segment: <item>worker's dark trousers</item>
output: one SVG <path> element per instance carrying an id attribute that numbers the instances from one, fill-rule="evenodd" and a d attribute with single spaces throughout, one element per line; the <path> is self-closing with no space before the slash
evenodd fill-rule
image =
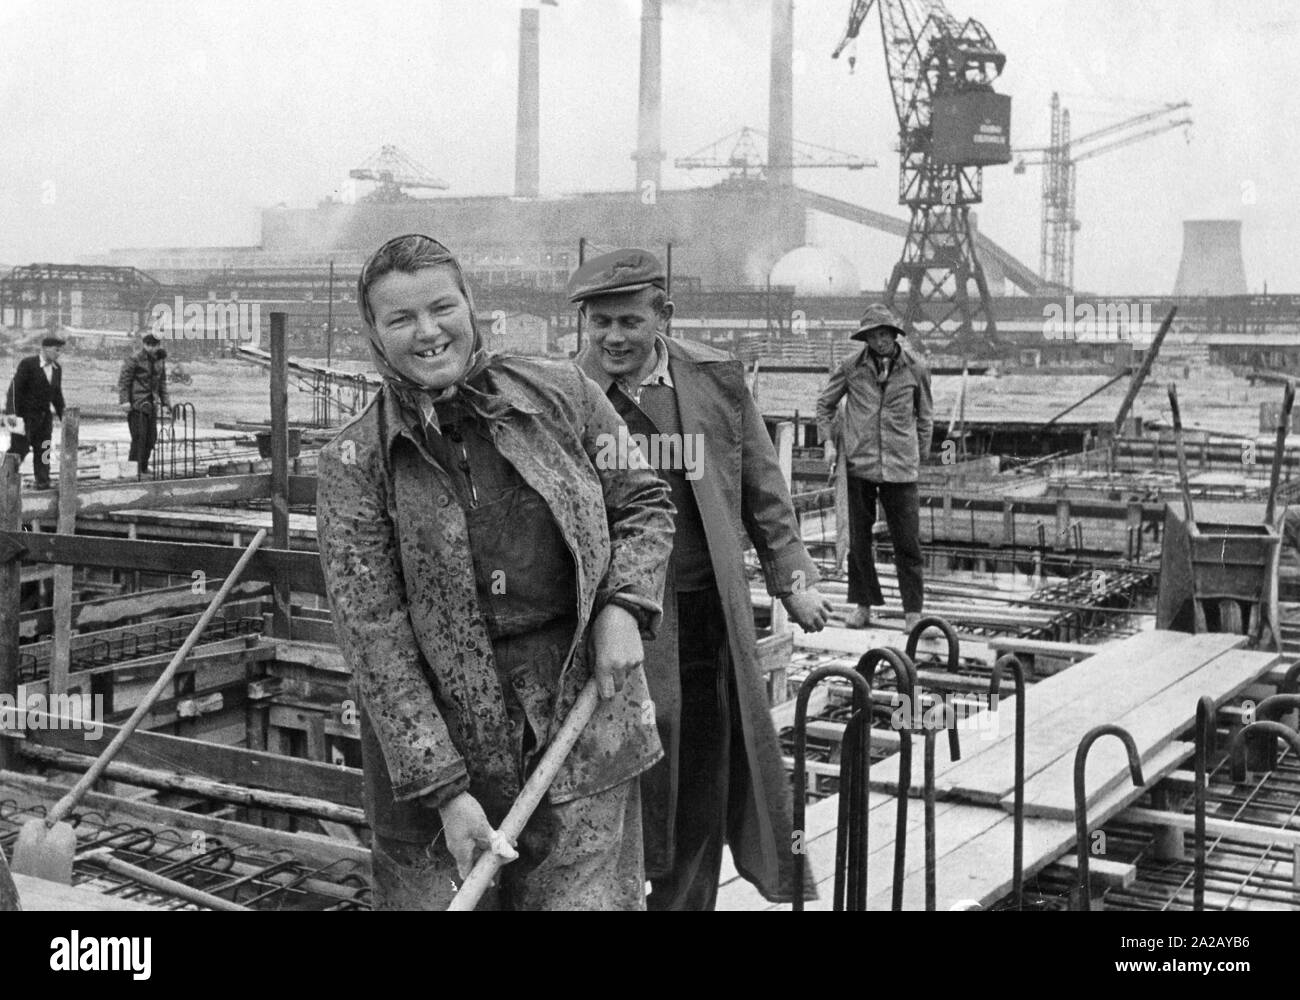
<path id="1" fill-rule="evenodd" d="M 904 613 L 921 612 L 923 608 L 923 558 L 920 544 L 919 497 L 917 483 L 879 483 L 850 476 L 847 481 L 848 490 L 850 545 L 848 584 L 848 601 L 857 605 L 883 605 L 884 601 L 874 561 L 873 538 L 877 499 L 883 507 L 892 545 Z"/>
<path id="2" fill-rule="evenodd" d="M 42 415 L 22 414 L 26 431 L 25 435 L 12 434 L 8 453 L 17 455 L 20 466 L 29 450 L 33 452 L 33 469 L 37 488 L 48 488 L 50 484 L 50 456 L 53 425 L 52 415 L 48 412 Z"/>
<path id="3" fill-rule="evenodd" d="M 138 463 L 138 473 L 143 474 L 148 473 L 148 466 L 156 441 L 156 425 L 154 412 L 150 410 L 133 410 L 128 413 L 128 424 L 131 440 L 130 450 L 128 459 Z"/>
<path id="4" fill-rule="evenodd" d="M 733 784 L 730 775 L 733 759 L 745 761 L 732 670 L 724 613 L 718 593 L 714 590 L 687 592 L 677 594 L 679 668 L 681 699 L 678 787 L 674 828 L 675 851 L 672 873 L 662 878 L 652 878 L 647 904 L 649 910 L 712 911 L 715 906 L 725 843 L 729 799 Z"/>

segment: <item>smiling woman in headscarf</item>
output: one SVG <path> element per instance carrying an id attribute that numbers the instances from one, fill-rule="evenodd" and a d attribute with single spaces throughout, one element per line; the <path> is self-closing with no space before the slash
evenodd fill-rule
<path id="1" fill-rule="evenodd" d="M 392 239 L 373 254 L 359 275 L 358 304 L 384 386 L 371 405 L 322 450 L 319 461 L 318 518 L 320 546 L 337 636 L 351 666 L 359 705 L 367 816 L 372 826 L 375 908 L 443 909 L 492 834 L 589 678 L 596 676 L 603 700 L 516 846 L 519 858 L 504 868 L 498 891 L 479 905 L 519 909 L 643 909 L 644 879 L 637 777 L 662 756 L 642 666 L 642 642 L 657 626 L 674 513 L 666 488 L 650 468 L 598 468 L 602 443 L 618 439 L 622 422 L 602 392 L 570 364 L 494 354 L 485 349 L 464 275 L 450 251 L 428 236 L 410 235 Z"/>

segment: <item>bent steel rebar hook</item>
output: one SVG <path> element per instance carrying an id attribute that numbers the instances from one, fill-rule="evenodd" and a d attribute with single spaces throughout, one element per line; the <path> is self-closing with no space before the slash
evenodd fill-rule
<path id="1" fill-rule="evenodd" d="M 995 706 L 999 695 L 1003 669 L 1008 668 L 1012 671 L 1016 689 L 1014 764 L 1013 860 L 1013 899 L 1016 910 L 1023 910 L 1023 854 L 1025 759 L 1025 674 L 1023 663 L 1013 654 L 1006 654 L 995 662 L 991 672 L 989 693 L 991 709 Z"/>
<path id="2" fill-rule="evenodd" d="M 1248 739 L 1258 736 L 1270 735 L 1275 739 L 1280 738 L 1286 740 L 1299 756 L 1300 754 L 1300 734 L 1281 722 L 1271 721 L 1256 721 L 1238 730 L 1232 737 L 1229 744 L 1229 753 L 1234 754 L 1240 751 Z"/>
<path id="3" fill-rule="evenodd" d="M 793 805 L 794 835 L 803 839 L 795 853 L 792 908 L 795 913 L 803 911 L 806 839 L 806 732 L 808 699 L 820 681 L 831 676 L 843 677 L 853 685 L 853 714 L 848 723 L 842 745 L 839 788 L 840 800 L 833 907 L 835 911 L 861 911 L 866 909 L 867 805 L 868 794 L 867 783 L 870 761 L 870 722 L 871 700 L 869 683 L 862 674 L 850 668 L 831 665 L 812 670 L 797 693 L 794 729 L 794 786 Z M 860 861 L 849 875 L 847 900 L 845 894 L 844 858 L 847 854 Z"/>
<path id="4" fill-rule="evenodd" d="M 1105 735 L 1116 735 L 1123 743 L 1127 753 L 1132 781 L 1139 788 L 1144 785 L 1140 759 L 1134 739 L 1125 729 L 1116 724 L 1104 724 L 1091 729 L 1082 739 L 1076 751 L 1074 766 L 1074 787 L 1078 874 L 1078 906 L 1083 911 L 1090 911 L 1090 901 L 1089 890 L 1090 882 L 1086 782 L 1086 765 L 1088 753 L 1096 740 Z"/>
<path id="5" fill-rule="evenodd" d="M 926 616 L 921 618 L 909 633 L 905 648 L 906 655 L 914 661 L 919 642 L 924 632 L 931 628 L 937 628 L 944 636 L 947 646 L 947 669 L 949 673 L 958 674 L 960 669 L 960 651 L 959 640 L 954 628 L 945 620 L 936 616 Z M 960 742 L 954 711 L 949 728 L 949 761 L 960 761 Z"/>
<path id="6" fill-rule="evenodd" d="M 1244 753 L 1240 750 L 1232 755 L 1232 781 L 1244 783 L 1246 771 L 1270 771 L 1278 766 L 1278 740 L 1246 740 Z M 1300 694 L 1272 694 L 1255 707 L 1255 722 L 1279 722 L 1285 714 L 1300 708 Z"/>
<path id="7" fill-rule="evenodd" d="M 917 684 L 915 668 L 909 656 L 892 649 L 881 647 L 870 650 L 860 658 L 856 669 L 864 675 L 869 685 L 873 685 L 877 666 L 882 662 L 888 663 L 895 677 L 896 688 L 907 699 L 908 725 L 896 727 L 900 740 L 898 792 L 894 858 L 894 870 L 891 908 L 896 911 L 902 909 L 907 827 L 907 812 L 911 778 L 911 733 L 923 727 L 916 725 L 920 710 L 917 701 Z M 933 799 L 933 785 L 926 787 L 927 802 Z"/>
<path id="8" fill-rule="evenodd" d="M 1206 859 L 1205 841 L 1206 805 L 1208 786 L 1208 756 L 1214 749 L 1217 733 L 1217 707 L 1213 698 L 1203 695 L 1197 702 L 1195 729 L 1195 758 L 1194 833 L 1195 843 L 1194 866 L 1194 890 L 1193 909 L 1197 912 L 1203 911 Z"/>

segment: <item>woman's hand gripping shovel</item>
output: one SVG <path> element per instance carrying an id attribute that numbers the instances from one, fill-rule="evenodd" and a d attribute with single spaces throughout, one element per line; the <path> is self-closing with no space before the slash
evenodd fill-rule
<path id="1" fill-rule="evenodd" d="M 516 842 L 595 710 L 599 697 L 597 681 L 594 677 L 587 682 L 557 735 L 551 742 L 497 831 L 496 838 L 503 841 L 481 855 L 448 907 L 448 911 L 472 911 L 508 859 L 503 849 Z"/>

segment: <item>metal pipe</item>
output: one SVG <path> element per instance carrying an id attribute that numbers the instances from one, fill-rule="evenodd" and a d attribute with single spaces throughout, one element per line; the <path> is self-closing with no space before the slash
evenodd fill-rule
<path id="1" fill-rule="evenodd" d="M 936 908 L 937 888 L 936 884 L 937 860 L 935 822 L 935 731 L 927 726 L 923 731 L 924 747 L 924 794 L 925 842 L 925 876 L 926 912 L 933 912 Z"/>
<path id="2" fill-rule="evenodd" d="M 1116 724 L 1103 724 L 1092 729 L 1082 739 L 1076 751 L 1074 766 L 1074 788 L 1078 873 L 1078 907 L 1085 912 L 1090 910 L 1090 882 L 1086 782 L 1086 766 L 1087 756 L 1095 741 L 1105 735 L 1114 735 L 1122 741 L 1127 753 L 1131 777 L 1135 786 L 1141 788 L 1144 784 L 1140 759 L 1134 739 L 1124 728 Z"/>
<path id="3" fill-rule="evenodd" d="M 1024 823 L 1025 749 L 1025 696 L 1026 690 L 1024 666 L 1015 654 L 1005 654 L 994 663 L 990 679 L 990 709 L 994 708 L 999 695 L 1003 668 L 1009 668 L 1012 672 L 1016 689 L 1014 764 L 1013 851 L 1013 899 L 1016 910 L 1023 910 L 1023 845 Z"/>

